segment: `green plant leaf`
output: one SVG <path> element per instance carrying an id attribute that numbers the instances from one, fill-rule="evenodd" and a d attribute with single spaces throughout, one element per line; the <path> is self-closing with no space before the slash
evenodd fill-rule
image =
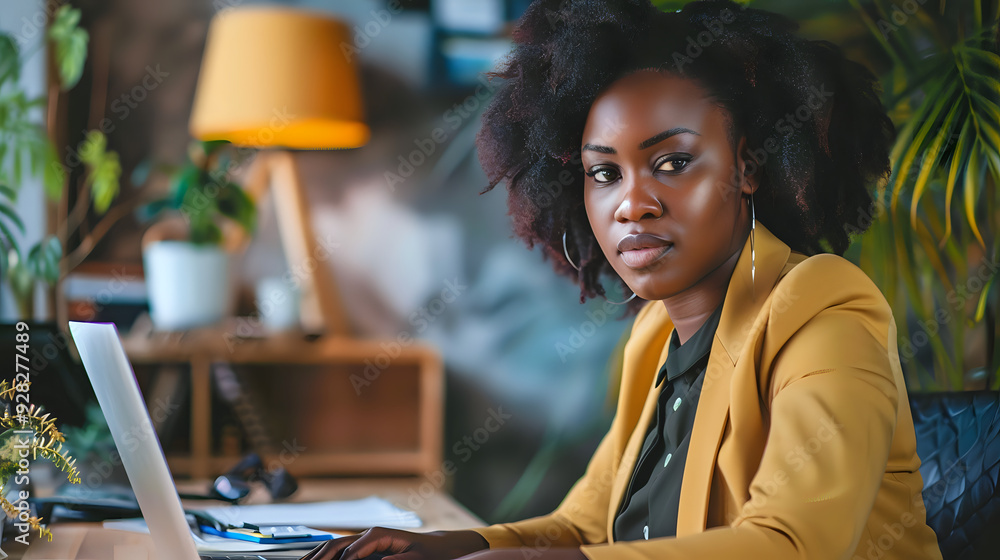
<path id="1" fill-rule="evenodd" d="M 0 86 L 8 81 L 17 83 L 20 75 L 20 68 L 19 51 L 15 40 L 8 33 L 0 33 Z"/>
<path id="2" fill-rule="evenodd" d="M 120 186 L 119 179 L 122 172 L 117 153 L 111 152 L 92 172 L 92 193 L 94 210 L 99 214 L 103 214 L 110 208 L 111 204 L 118 194 Z"/>
<path id="3" fill-rule="evenodd" d="M 9 221 L 13 223 L 22 234 L 24 231 L 24 226 L 23 222 L 13 207 L 6 203 L 0 201 L 0 213 L 4 216 L 0 216 L 0 218 L 5 217 Z M 1 218 L 0 222 L 4 221 Z"/>
<path id="4" fill-rule="evenodd" d="M 0 245 L 0 281 L 6 279 L 8 274 L 9 264 L 7 255 L 7 251 Z"/>
<path id="5" fill-rule="evenodd" d="M 34 245 L 30 250 L 26 259 L 27 268 L 35 278 L 43 281 L 50 285 L 54 285 L 59 280 L 59 263 L 62 256 L 62 247 L 57 237 L 49 236 Z"/>
<path id="6" fill-rule="evenodd" d="M 107 140 L 104 134 L 97 130 L 90 130 L 87 134 L 79 149 L 79 157 L 84 164 L 95 165 L 101 161 L 107 149 Z"/>
<path id="7" fill-rule="evenodd" d="M 15 236 L 8 220 L 3 219 L 3 216 L 0 216 L 0 233 L 3 237 L 0 244 L 0 251 L 6 251 L 8 248 L 18 250 L 18 246 L 17 237 Z M 4 208 L 6 207 L 0 203 L 0 208 Z M 15 222 L 14 225 L 17 226 L 19 222 Z M 23 232 L 23 226 L 19 229 Z"/>
<path id="8" fill-rule="evenodd" d="M 981 292 L 978 301 L 975 313 L 974 319 L 977 323 L 982 320 L 985 314 L 986 305 L 991 287 L 994 282 L 996 275 L 992 274 L 988 279 Z"/>
<path id="9" fill-rule="evenodd" d="M 986 246 L 976 221 L 975 212 L 975 204 L 979 195 L 978 184 L 981 184 L 980 159 L 980 148 L 977 146 L 972 149 L 970 156 L 968 168 L 965 175 L 964 193 L 965 210 L 967 219 L 973 234 L 985 250 Z"/>
<path id="10" fill-rule="evenodd" d="M 81 76 L 87 54 L 87 48 L 89 37 L 88 33 L 79 27 L 81 11 L 68 4 L 63 4 L 56 12 L 49 29 L 48 37 L 54 49 L 56 65 L 58 70 L 62 90 L 67 91 L 77 84 Z"/>
<path id="11" fill-rule="evenodd" d="M 191 225 L 191 230 L 190 241 L 195 244 L 219 244 L 222 239 L 222 234 L 220 228 L 213 221 L 207 220 L 201 220 L 197 221 L 192 220 Z"/>
<path id="12" fill-rule="evenodd" d="M 899 196 L 906 183 L 910 168 L 921 149 L 927 136 L 937 120 L 937 116 L 954 96 L 958 89 L 958 81 L 953 80 L 953 76 L 956 72 L 953 65 L 947 73 L 936 82 L 931 84 L 925 102 L 920 106 L 907 124 L 900 132 L 894 145 L 890 156 L 894 177 L 892 183 L 890 209 L 895 210 Z"/>
<path id="13" fill-rule="evenodd" d="M 256 221 L 256 211 L 254 202 L 239 186 L 233 183 L 228 183 L 220 189 L 216 202 L 220 214 L 236 222 L 246 231 L 251 234 L 255 231 Z"/>
<path id="14" fill-rule="evenodd" d="M 16 300 L 23 302 L 32 296 L 34 291 L 34 279 L 16 249 L 12 249 L 8 251 L 8 261 L 10 265 L 8 272 L 8 284 Z"/>
<path id="15" fill-rule="evenodd" d="M 172 204 L 175 209 L 181 209 L 184 205 L 187 198 L 192 187 L 199 184 L 201 171 L 192 164 L 188 164 L 183 167 L 175 174 L 171 183 Z"/>
<path id="16" fill-rule="evenodd" d="M 932 172 L 936 170 L 941 156 L 941 148 L 944 142 L 951 134 L 956 122 L 955 116 L 959 109 L 961 103 L 954 103 L 940 126 L 938 133 L 927 147 L 923 157 L 923 162 L 917 178 L 914 184 L 910 212 L 911 227 L 917 228 L 917 216 L 918 206 Z"/>
<path id="17" fill-rule="evenodd" d="M 91 195 L 94 211 L 101 215 L 106 212 L 120 191 L 121 166 L 117 152 L 107 150 L 107 140 L 102 132 L 95 130 L 91 130 L 79 149 L 80 158 L 88 168 L 87 183 L 91 188 Z"/>
<path id="18" fill-rule="evenodd" d="M 943 246 L 951 236 L 952 228 L 952 219 L 951 210 L 954 191 L 957 185 L 959 170 L 964 168 L 969 159 L 971 142 L 970 137 L 972 133 L 972 119 L 967 117 L 960 132 L 956 146 L 952 156 L 946 183 L 945 204 L 945 232 L 938 246 Z"/>

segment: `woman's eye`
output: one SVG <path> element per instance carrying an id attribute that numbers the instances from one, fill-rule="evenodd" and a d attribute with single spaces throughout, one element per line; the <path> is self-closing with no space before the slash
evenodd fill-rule
<path id="1" fill-rule="evenodd" d="M 656 169 L 658 171 L 667 171 L 665 172 L 679 171 L 685 168 L 690 161 L 690 159 L 685 157 L 674 157 L 665 159 L 660 162 Z"/>
<path id="2" fill-rule="evenodd" d="M 599 167 L 591 170 L 586 173 L 589 176 L 594 178 L 596 183 L 607 183 L 615 181 L 618 177 L 618 173 L 613 169 L 605 167 Z"/>

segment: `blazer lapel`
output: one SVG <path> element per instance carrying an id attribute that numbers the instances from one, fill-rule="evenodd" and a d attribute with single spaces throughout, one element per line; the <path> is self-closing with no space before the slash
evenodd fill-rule
<path id="1" fill-rule="evenodd" d="M 751 283 L 751 258 L 750 239 L 746 242 L 729 284 L 697 407 L 680 493 L 677 532 L 677 537 L 704 531 L 706 526 L 712 479 L 716 466 L 719 449 L 729 415 L 730 391 L 732 375 L 746 341 L 752 338 L 753 321 L 777 280 L 790 254 L 790 249 L 758 221 L 754 241 L 755 279 Z"/>

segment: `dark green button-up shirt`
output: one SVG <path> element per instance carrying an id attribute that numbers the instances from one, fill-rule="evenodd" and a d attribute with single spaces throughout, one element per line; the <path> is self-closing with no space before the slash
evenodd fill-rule
<path id="1" fill-rule="evenodd" d="M 623 541 L 675 536 L 682 476 L 696 409 L 713 340 L 721 315 L 722 303 L 718 307 L 694 335 L 681 346 L 675 329 L 671 335 L 667 358 L 656 379 L 656 386 L 660 391 L 656 413 L 651 423 L 626 493 L 614 523 L 614 539 Z"/>

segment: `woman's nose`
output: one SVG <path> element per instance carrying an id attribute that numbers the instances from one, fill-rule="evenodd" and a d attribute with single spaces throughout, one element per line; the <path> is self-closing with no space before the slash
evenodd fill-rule
<path id="1" fill-rule="evenodd" d="M 615 218 L 617 222 L 637 221 L 647 218 L 656 218 L 663 214 L 663 207 L 657 195 L 652 179 L 645 179 L 639 178 L 627 180 L 622 191 L 624 195 L 615 213 Z"/>

